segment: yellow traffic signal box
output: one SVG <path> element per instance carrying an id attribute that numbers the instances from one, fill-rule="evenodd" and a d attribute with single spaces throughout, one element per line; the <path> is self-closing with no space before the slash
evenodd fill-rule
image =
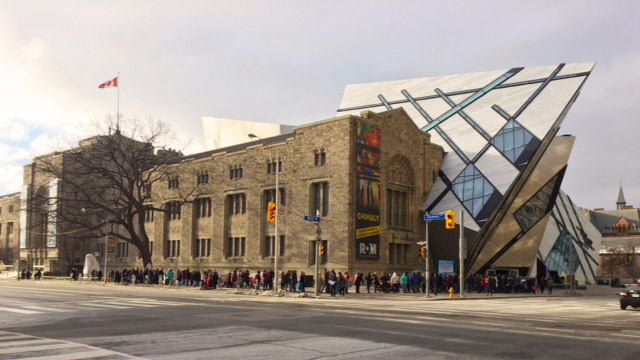
<path id="1" fill-rule="evenodd" d="M 270 222 L 275 222 L 276 216 L 276 204 L 272 203 L 269 203 L 268 206 L 267 217 L 267 221 Z"/>
<path id="2" fill-rule="evenodd" d="M 448 229 L 455 229 L 456 224 L 455 215 L 456 217 L 455 212 L 450 211 L 445 213 L 445 228 Z"/>

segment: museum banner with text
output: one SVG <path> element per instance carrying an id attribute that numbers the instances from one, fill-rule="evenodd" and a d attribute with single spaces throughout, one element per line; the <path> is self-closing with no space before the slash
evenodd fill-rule
<path id="1" fill-rule="evenodd" d="M 375 260 L 379 259 L 381 226 L 380 225 L 380 147 L 381 133 L 379 128 L 360 121 L 357 123 L 356 146 L 356 197 L 356 242 L 356 259 L 370 259 Z"/>

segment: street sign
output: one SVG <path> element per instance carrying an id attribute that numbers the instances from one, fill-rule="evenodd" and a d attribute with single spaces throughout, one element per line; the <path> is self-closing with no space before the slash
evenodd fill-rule
<path id="1" fill-rule="evenodd" d="M 286 208 L 284 206 L 280 206 L 278 212 L 278 216 L 280 217 L 284 217 L 286 214 Z"/>
<path id="2" fill-rule="evenodd" d="M 322 220 L 321 219 L 320 217 L 308 216 L 304 216 L 304 220 L 307 221 L 309 221 L 314 223 L 318 223 Z"/>
<path id="3" fill-rule="evenodd" d="M 425 221 L 440 220 L 445 220 L 445 214 L 434 214 L 432 215 L 424 215 L 424 219 Z"/>
<path id="4" fill-rule="evenodd" d="M 454 261 L 450 260 L 439 260 L 438 263 L 438 272 L 441 274 L 453 274 L 454 272 Z"/>

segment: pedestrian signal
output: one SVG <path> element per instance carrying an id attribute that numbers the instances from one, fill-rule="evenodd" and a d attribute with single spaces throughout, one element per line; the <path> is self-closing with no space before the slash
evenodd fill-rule
<path id="1" fill-rule="evenodd" d="M 324 256 L 325 254 L 325 247 L 324 245 L 320 245 L 319 248 L 319 254 L 320 256 Z"/>
<path id="2" fill-rule="evenodd" d="M 276 216 L 276 204 L 272 203 L 269 203 L 268 206 L 267 217 L 267 221 L 270 222 L 275 222 Z"/>
<path id="3" fill-rule="evenodd" d="M 455 212 L 450 211 L 445 213 L 445 228 L 448 229 L 455 229 L 455 223 L 456 225 L 455 216 Z"/>
<path id="4" fill-rule="evenodd" d="M 426 258 L 427 254 L 427 250 L 426 247 L 423 247 L 419 249 L 419 253 L 421 258 Z"/>

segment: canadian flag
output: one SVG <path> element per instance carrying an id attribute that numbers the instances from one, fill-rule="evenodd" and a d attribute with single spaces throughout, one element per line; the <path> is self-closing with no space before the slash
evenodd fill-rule
<path id="1" fill-rule="evenodd" d="M 114 79 L 107 81 L 98 86 L 102 89 L 104 88 L 113 87 L 118 87 L 118 77 L 115 77 Z"/>

